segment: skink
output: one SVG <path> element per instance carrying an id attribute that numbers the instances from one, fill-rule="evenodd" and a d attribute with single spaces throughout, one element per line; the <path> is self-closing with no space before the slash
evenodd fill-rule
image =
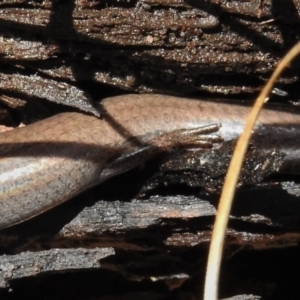
<path id="1" fill-rule="evenodd" d="M 181 129 L 205 128 L 209 124 L 223 140 L 236 139 L 243 129 L 245 118 L 250 109 L 242 105 L 203 101 L 159 95 L 126 95 L 104 99 L 101 104 L 102 108 L 106 112 L 102 120 L 80 113 L 63 113 L 28 126 L 0 134 L 0 229 L 19 223 L 54 207 L 86 189 L 100 183 L 110 177 L 134 167 L 147 159 L 147 149 L 153 140 L 156 147 L 165 147 L 172 146 L 172 137 L 183 138 L 184 134 L 167 136 Z M 292 111 L 284 111 L 264 109 L 260 117 L 255 133 L 255 138 L 259 146 L 264 149 L 275 149 L 285 154 L 284 162 L 280 172 L 294 173 L 300 171 L 300 115 Z M 213 142 L 218 140 L 209 134 L 208 140 Z M 165 134 L 167 138 L 160 140 Z"/>

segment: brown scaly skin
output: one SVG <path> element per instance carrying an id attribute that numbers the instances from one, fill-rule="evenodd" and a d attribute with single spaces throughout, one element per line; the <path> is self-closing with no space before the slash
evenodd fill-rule
<path id="1" fill-rule="evenodd" d="M 209 133 L 215 133 L 224 140 L 236 139 L 243 128 L 245 118 L 249 108 L 241 105 L 220 103 L 157 95 L 127 95 L 104 99 L 101 106 L 106 112 L 102 120 L 80 113 L 64 113 L 22 128 L 0 134 L 0 228 L 8 227 L 33 217 L 67 200 L 86 189 L 103 181 L 110 177 L 128 170 L 147 160 L 160 149 L 166 150 L 172 147 L 188 145 L 209 146 L 221 141 L 217 136 Z M 265 149 L 275 149 L 283 152 L 286 156 L 281 172 L 298 172 L 300 168 L 299 136 L 300 130 L 300 115 L 296 113 L 271 110 L 264 110 L 260 117 L 255 136 L 259 146 Z"/>

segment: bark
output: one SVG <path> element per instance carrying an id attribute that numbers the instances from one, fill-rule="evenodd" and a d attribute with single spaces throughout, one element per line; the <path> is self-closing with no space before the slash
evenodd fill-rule
<path id="1" fill-rule="evenodd" d="M 83 1 L 71 2 L 7 1 L 1 2 L 0 15 L 0 28 L 1 44 L 0 48 L 2 77 L 11 79 L 11 86 L 8 82 L 0 87 L 4 94 L 12 91 L 22 99 L 36 97 L 54 101 L 51 95 L 30 92 L 37 90 L 36 82 L 31 77 L 36 74 L 40 77 L 39 81 L 48 80 L 54 93 L 57 91 L 56 101 L 70 106 L 69 100 L 61 92 L 62 85 L 69 85 L 69 89 L 78 89 L 77 93 L 86 95 L 85 102 L 91 101 L 89 88 L 82 82 L 100 83 L 133 92 L 156 92 L 178 94 L 202 93 L 207 96 L 234 95 L 244 97 L 258 91 L 269 76 L 280 59 L 298 39 L 299 25 L 299 1 L 287 1 L 283 10 L 281 1 L 262 1 L 258 0 L 240 1 L 179 1 L 160 0 L 150 1 L 131 2 L 127 4 L 111 1 L 107 3 Z M 274 92 L 280 95 L 287 95 L 291 98 L 298 98 L 298 83 L 299 63 L 295 62 L 280 80 Z M 19 81 L 22 74 L 22 81 L 33 82 L 24 90 L 23 85 L 15 86 L 14 82 Z M 92 90 L 91 94 L 94 99 L 102 98 L 103 94 L 100 87 L 98 93 Z"/>
<path id="2" fill-rule="evenodd" d="M 18 122 L 28 122 L 64 109 L 46 105 L 43 99 L 74 107 L 98 115 L 94 102 L 107 95 L 125 92 L 156 92 L 172 94 L 191 94 L 199 96 L 252 98 L 265 82 L 282 56 L 299 40 L 299 21 L 300 1 L 258 0 L 238 1 L 146 0 L 137 2 L 103 1 L 47 1 L 3 0 L 0 4 L 0 100 L 18 112 Z M 15 299 L 19 297 L 66 299 L 108 298 L 193 299 L 202 293 L 208 246 L 226 164 L 221 168 L 222 174 L 207 174 L 199 183 L 199 173 L 181 171 L 177 161 L 173 160 L 173 169 L 161 174 L 171 163 L 159 170 L 156 162 L 147 164 L 143 170 L 135 170 L 112 180 L 77 197 L 68 203 L 26 222 L 0 232 L 0 292 L 3 299 Z M 268 169 L 265 174 L 252 175 L 253 165 L 248 165 L 235 201 L 227 234 L 219 297 L 231 299 L 296 299 L 300 296 L 295 283 L 299 280 L 296 270 L 299 263 L 299 178 L 269 177 Z M 286 100 L 299 99 L 299 61 L 295 60 L 288 68 L 277 84 L 274 93 Z M 11 110 L 5 109 L 1 116 L 1 124 L 9 126 L 16 121 L 14 113 L 6 120 Z M 269 162 L 273 168 L 278 161 L 269 161 Z M 227 152 L 221 157 L 228 162 Z"/>

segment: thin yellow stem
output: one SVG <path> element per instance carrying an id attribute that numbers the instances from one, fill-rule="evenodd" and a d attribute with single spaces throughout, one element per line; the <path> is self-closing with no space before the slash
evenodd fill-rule
<path id="1" fill-rule="evenodd" d="M 217 300 L 218 294 L 218 287 L 220 267 L 226 230 L 227 226 L 236 186 L 241 168 L 244 156 L 248 146 L 252 131 L 261 109 L 275 82 L 285 68 L 300 52 L 300 42 L 293 47 L 278 65 L 271 77 L 258 97 L 246 120 L 245 128 L 238 141 L 229 166 L 220 200 L 217 214 L 214 226 L 209 252 L 204 291 L 204 300 Z"/>

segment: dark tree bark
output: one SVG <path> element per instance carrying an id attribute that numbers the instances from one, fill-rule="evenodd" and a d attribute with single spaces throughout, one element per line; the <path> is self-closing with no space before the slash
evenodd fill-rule
<path id="1" fill-rule="evenodd" d="M 70 0 L 65 2 L 15 1 L 2 1 L 0 10 L 1 60 L 1 81 L 0 88 L 3 94 L 14 95 L 24 100 L 35 97 L 79 107 L 86 111 L 91 98 L 96 99 L 103 97 L 102 84 L 133 92 L 156 92 L 176 94 L 202 93 L 207 96 L 233 95 L 243 97 L 258 91 L 270 75 L 278 61 L 298 39 L 299 31 L 299 1 L 285 1 L 284 10 L 280 1 L 262 1 L 258 0 L 240 1 L 175 1 L 163 0 L 122 3 L 115 1 L 78 1 L 74 3 Z M 298 82 L 299 64 L 296 60 L 288 69 L 277 85 L 276 93 L 280 95 L 288 95 L 290 99 L 298 99 Z M 98 89 L 91 89 L 87 83 L 98 86 Z M 91 107 L 89 112 L 96 113 Z M 75 103 L 74 98 L 80 103 Z"/>
<path id="2" fill-rule="evenodd" d="M 47 1 L 3 0 L 0 4 L 0 100 L 12 109 L 2 109 L 0 124 L 28 123 L 60 111 L 78 109 L 98 115 L 93 102 L 107 96 L 126 92 L 155 93 L 217 97 L 253 98 L 264 84 L 281 58 L 299 40 L 299 23 L 300 1 L 243 0 L 235 1 L 150 0 L 125 2 L 115 1 Z M 85 299 L 95 297 L 102 299 L 132 299 L 142 297 L 152 299 L 189 299 L 201 295 L 209 241 L 224 173 L 206 178 L 201 184 L 193 178 L 198 174 L 179 170 L 161 174 L 158 169 L 159 164 L 156 160 L 145 167 L 117 177 L 36 218 L 0 232 L 0 292 L 3 299 L 32 298 L 60 298 Z M 266 177 L 269 173 L 258 180 L 244 185 L 238 190 L 227 234 L 220 290 L 220 297 L 233 299 L 295 299 L 299 297 L 297 267 L 299 263 L 299 177 Z M 274 93 L 286 101 L 299 99 L 299 60 L 295 60 L 288 68 L 277 84 Z M 50 105 L 45 100 L 59 103 L 73 108 Z M 143 193 L 143 199 L 136 198 Z"/>

